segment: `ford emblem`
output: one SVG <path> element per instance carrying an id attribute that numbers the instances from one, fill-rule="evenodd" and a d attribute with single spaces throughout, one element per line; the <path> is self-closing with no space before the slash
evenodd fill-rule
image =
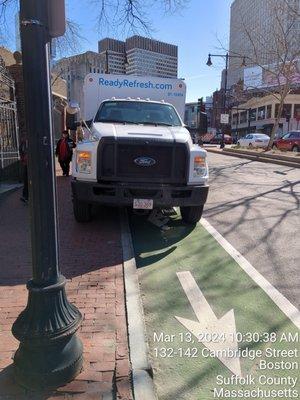
<path id="1" fill-rule="evenodd" d="M 142 156 L 135 159 L 134 158 L 134 163 L 138 165 L 139 166 L 145 167 L 149 167 L 154 165 L 156 164 L 156 160 L 150 157 Z"/>

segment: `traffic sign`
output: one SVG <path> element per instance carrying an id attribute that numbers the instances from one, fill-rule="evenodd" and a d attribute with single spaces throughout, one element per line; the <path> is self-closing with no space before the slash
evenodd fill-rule
<path id="1" fill-rule="evenodd" d="M 229 122 L 229 114 L 221 114 L 220 119 L 221 124 L 228 124 Z"/>

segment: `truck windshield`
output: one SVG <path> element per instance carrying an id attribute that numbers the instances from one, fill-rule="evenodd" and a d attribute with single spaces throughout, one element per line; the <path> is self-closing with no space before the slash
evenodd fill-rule
<path id="1" fill-rule="evenodd" d="M 164 104 L 145 102 L 123 101 L 107 101 L 102 103 L 93 122 L 115 122 L 133 124 L 144 124 L 172 126 L 181 126 L 182 124 L 173 106 Z"/>

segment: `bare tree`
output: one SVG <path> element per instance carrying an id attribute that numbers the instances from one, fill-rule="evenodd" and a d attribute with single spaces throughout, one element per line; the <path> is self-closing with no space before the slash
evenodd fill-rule
<path id="1" fill-rule="evenodd" d="M 248 85 L 244 85 L 244 89 L 249 95 L 257 93 L 261 95 L 271 95 L 275 98 L 278 105 L 276 110 L 275 117 L 268 148 L 271 148 L 283 114 L 285 101 L 288 95 L 295 86 L 296 81 L 300 81 L 300 15 L 300 5 L 299 0 L 278 0 L 275 2 L 271 0 L 265 0 L 269 13 L 269 19 L 266 23 L 264 31 L 254 29 L 248 23 L 247 17 L 240 15 L 241 26 L 240 30 L 244 35 L 244 40 L 248 43 L 247 60 L 248 65 L 260 67 L 261 80 L 258 84 Z"/>
<path id="2" fill-rule="evenodd" d="M 187 5 L 190 0 L 100 0 L 82 0 L 82 7 L 87 7 L 93 5 L 95 9 L 95 15 L 98 15 L 98 23 L 99 27 L 116 27 L 127 28 L 133 32 L 144 32 L 148 34 L 152 31 L 151 22 L 148 17 L 148 10 L 156 7 L 159 12 L 172 13 L 177 12 Z M 58 52 L 62 55 L 67 50 L 74 53 L 78 51 L 79 45 L 83 38 L 80 33 L 80 26 L 74 21 L 67 19 L 67 28 L 65 36 L 57 41 Z M 8 11 L 14 6 L 17 10 L 18 0 L 0 0 L 0 42 L 5 43 L 5 37 L 4 33 L 6 29 Z"/>

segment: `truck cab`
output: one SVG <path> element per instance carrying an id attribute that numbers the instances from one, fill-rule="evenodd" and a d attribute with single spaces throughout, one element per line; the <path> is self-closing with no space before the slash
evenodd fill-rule
<path id="1" fill-rule="evenodd" d="M 186 223 L 196 223 L 201 217 L 208 192 L 208 168 L 206 151 L 193 143 L 189 133 L 173 105 L 164 101 L 153 101 L 148 99 L 132 98 L 120 99 L 113 98 L 102 101 L 92 121 L 88 137 L 78 144 L 73 156 L 73 176 L 72 187 L 74 216 L 78 222 L 88 222 L 91 218 L 91 204 L 100 204 L 114 206 L 129 206 L 139 209 L 165 208 L 176 206 L 180 207 L 182 218 Z"/>

